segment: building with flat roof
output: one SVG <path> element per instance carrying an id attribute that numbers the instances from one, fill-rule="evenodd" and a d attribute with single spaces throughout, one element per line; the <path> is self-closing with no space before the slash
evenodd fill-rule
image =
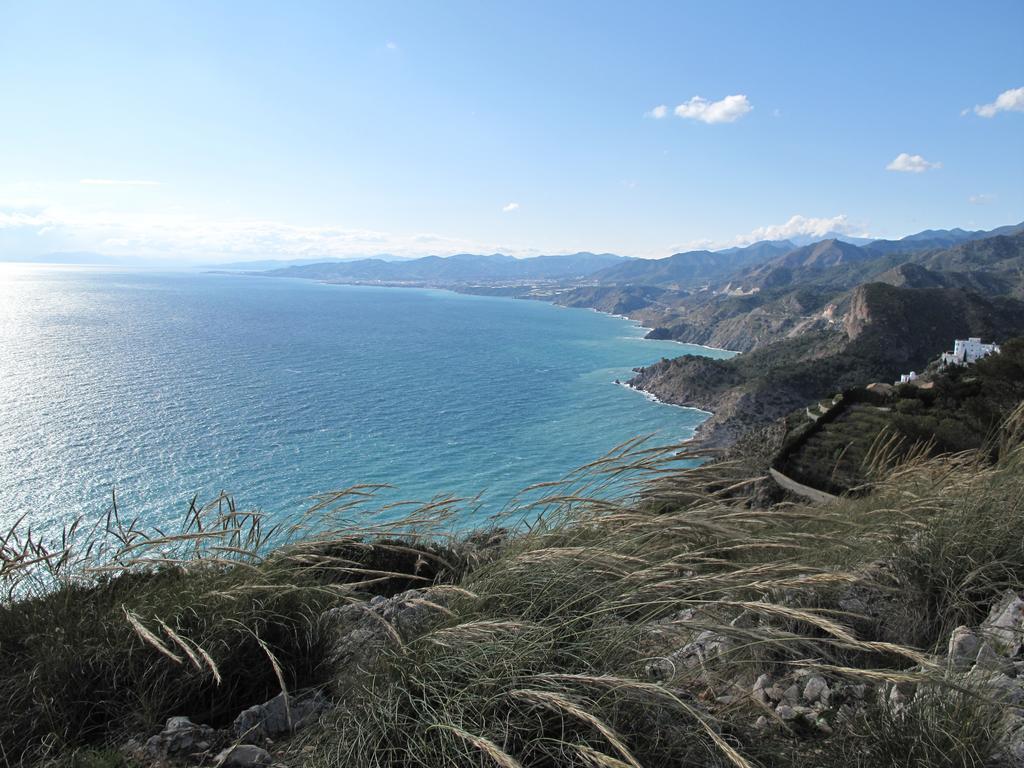
<path id="1" fill-rule="evenodd" d="M 968 339 L 958 339 L 954 341 L 953 351 L 944 353 L 941 358 L 942 366 L 955 365 L 964 365 L 973 363 L 990 354 L 997 353 L 1001 350 L 996 343 L 984 344 L 979 337 L 972 337 Z"/>

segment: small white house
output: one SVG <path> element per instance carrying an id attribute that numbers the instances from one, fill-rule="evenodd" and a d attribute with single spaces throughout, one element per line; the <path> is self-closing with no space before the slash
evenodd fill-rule
<path id="1" fill-rule="evenodd" d="M 942 365 L 964 365 L 973 363 L 990 354 L 999 353 L 1000 349 L 996 343 L 986 344 L 982 343 L 981 338 L 973 337 L 965 340 L 960 339 L 954 340 L 954 347 L 952 352 L 944 353 L 941 358 Z"/>
<path id="2" fill-rule="evenodd" d="M 911 373 L 901 375 L 899 383 L 902 384 L 910 383 L 918 379 L 918 374 L 914 371 L 909 372 Z"/>

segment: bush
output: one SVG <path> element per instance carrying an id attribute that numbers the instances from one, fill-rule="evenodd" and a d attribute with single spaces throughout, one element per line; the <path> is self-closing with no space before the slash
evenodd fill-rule
<path id="1" fill-rule="evenodd" d="M 52 550 L 13 529 L 0 543 L 0 583 L 8 598 L 0 604 L 0 744 L 9 761 L 14 754 L 29 762 L 90 744 L 114 743 L 130 734 L 150 732 L 171 716 L 185 714 L 212 725 L 227 725 L 242 709 L 267 700 L 281 691 L 326 682 L 325 641 L 319 617 L 331 606 L 369 594 L 388 593 L 429 580 L 414 571 L 418 568 L 439 579 L 438 567 L 417 565 L 438 561 L 440 549 L 348 535 L 292 543 L 284 542 L 277 531 L 263 532 L 259 513 L 238 513 L 225 498 L 202 509 L 192 508 L 181 534 L 157 537 L 121 524 L 116 512 L 86 533 L 78 523 L 62 534 L 63 550 Z M 84 765 L 101 753 L 83 752 L 76 759 Z"/>

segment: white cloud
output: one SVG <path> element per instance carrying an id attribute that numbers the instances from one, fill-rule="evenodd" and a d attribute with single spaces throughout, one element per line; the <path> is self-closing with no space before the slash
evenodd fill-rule
<path id="1" fill-rule="evenodd" d="M 912 155 L 904 152 L 899 154 L 886 166 L 886 170 L 899 172 L 920 173 L 930 169 L 937 169 L 942 167 L 942 163 L 929 161 L 919 154 Z"/>
<path id="2" fill-rule="evenodd" d="M 658 105 L 645 114 L 649 117 L 656 119 L 661 119 L 667 116 L 668 111 L 668 107 L 665 105 Z"/>
<path id="3" fill-rule="evenodd" d="M 344 227 L 336 225 L 302 226 L 279 221 L 248 219 L 217 220 L 181 213 L 139 213 L 100 211 L 83 211 L 52 205 L 23 205 L 0 202 L 0 245 L 8 254 L 33 255 L 55 251 L 84 250 L 119 256 L 134 256 L 196 262 L 247 260 L 257 258 L 308 258 L 361 256 L 384 253 L 406 256 L 445 255 L 464 252 L 487 253 L 500 252 L 518 256 L 538 255 L 540 250 L 512 243 L 474 240 L 435 233 L 396 233 Z M 571 243 L 566 252 L 574 251 Z"/>
<path id="4" fill-rule="evenodd" d="M 708 250 L 723 247 L 710 238 L 699 238 L 671 245 L 668 250 L 671 254 L 700 250 Z M 663 253 L 659 253 L 652 256 L 652 258 L 659 258 L 665 255 Z"/>
<path id="5" fill-rule="evenodd" d="M 746 95 L 737 94 L 728 96 L 718 101 L 710 102 L 699 96 L 694 96 L 688 101 L 677 106 L 674 111 L 677 116 L 687 119 L 694 119 L 708 124 L 723 123 L 732 123 L 753 109 Z"/>
<path id="6" fill-rule="evenodd" d="M 969 204 L 977 205 L 985 205 L 995 201 L 996 195 L 983 193 L 981 194 L 972 195 L 968 197 Z"/>
<path id="7" fill-rule="evenodd" d="M 40 228 L 44 227 L 48 224 L 48 220 L 38 212 L 13 210 L 0 210 L 0 229 L 31 228 Z"/>
<path id="8" fill-rule="evenodd" d="M 386 44 L 387 49 L 392 50 L 397 50 L 398 46 L 396 42 L 392 41 L 388 41 Z"/>
<path id="9" fill-rule="evenodd" d="M 991 118 L 1000 112 L 1024 112 L 1024 87 L 1009 89 L 999 94 L 994 102 L 982 105 L 977 105 L 973 107 L 974 113 L 982 117 Z M 968 112 L 965 109 L 962 114 Z"/>
<path id="10" fill-rule="evenodd" d="M 851 224 L 844 213 L 836 216 L 825 218 L 806 217 L 801 215 L 794 215 L 785 223 L 759 227 L 747 234 L 736 237 L 733 244 L 738 245 L 748 244 L 764 240 L 781 240 L 801 236 L 809 236 L 819 238 L 831 233 L 862 237 L 870 236 L 861 228 Z"/>
<path id="11" fill-rule="evenodd" d="M 82 179 L 78 182 L 83 185 L 106 186 L 160 186 L 161 182 L 150 180 L 130 180 L 108 179 L 97 179 Z"/>
<path id="12" fill-rule="evenodd" d="M 507 213 L 508 212 L 513 212 L 519 210 L 520 206 L 519 202 L 510 202 L 504 206 L 503 205 L 502 211 Z"/>

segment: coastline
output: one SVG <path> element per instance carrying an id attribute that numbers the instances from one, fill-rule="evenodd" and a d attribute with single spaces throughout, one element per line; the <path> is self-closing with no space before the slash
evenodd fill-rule
<path id="1" fill-rule="evenodd" d="M 579 307 L 560 304 L 553 300 L 554 297 L 521 295 L 509 295 L 482 293 L 464 290 L 449 286 L 368 283 L 362 282 L 349 282 L 319 279 L 313 279 L 313 281 L 325 285 L 341 285 L 351 287 L 362 287 L 440 291 L 466 296 L 501 299 L 539 301 L 561 309 L 590 311 L 631 322 L 633 326 L 649 333 L 656 329 L 643 325 L 641 321 L 627 315 L 605 311 L 595 307 Z M 724 352 L 734 356 L 743 353 L 739 351 L 676 339 L 651 339 L 645 335 L 640 338 L 649 341 L 660 341 L 689 346 L 716 352 Z M 253 277 L 275 277 L 281 279 L 306 280 L 310 278 L 242 273 Z"/>
<path id="2" fill-rule="evenodd" d="M 650 391 L 633 385 L 629 383 L 644 366 L 632 368 L 634 376 L 626 381 L 615 380 L 613 384 L 639 394 L 651 402 L 695 412 L 703 416 L 702 420 L 694 427 L 691 436 L 682 442 L 706 440 L 707 436 L 702 434 L 715 415 L 713 411 L 695 406 L 676 403 L 662 399 Z M 565 309 L 587 310 L 630 322 L 635 327 L 648 333 L 639 338 L 643 341 L 662 341 L 718 352 L 728 353 L 729 357 L 725 358 L 713 355 L 698 355 L 714 359 L 730 359 L 743 353 L 742 352 L 674 339 L 652 339 L 647 335 L 654 329 L 644 325 L 640 321 L 623 314 L 604 311 L 595 307 L 574 307 L 550 301 L 553 306 Z"/>
<path id="3" fill-rule="evenodd" d="M 656 329 L 642 324 L 642 322 L 626 315 L 604 311 L 594 307 L 572 307 L 551 302 L 553 305 L 566 309 L 578 309 L 587 310 L 632 322 L 634 326 L 648 332 L 648 334 Z M 725 352 L 735 356 L 743 353 L 740 351 L 723 348 L 676 339 L 667 338 L 665 339 L 652 339 L 646 335 L 641 338 L 650 341 L 661 341 L 720 352 Z"/>
<path id="4" fill-rule="evenodd" d="M 658 404 L 680 408 L 701 414 L 705 417 L 693 428 L 693 434 L 684 442 L 710 440 L 716 429 L 721 429 L 725 422 L 713 425 L 709 432 L 708 427 L 716 415 L 714 411 L 692 405 L 686 405 L 665 400 L 648 390 L 634 385 L 630 383 L 644 367 L 632 368 L 634 376 L 628 381 L 617 381 L 613 383 L 640 394 L 650 401 Z M 712 351 L 729 353 L 728 357 L 709 355 L 698 355 L 698 357 L 707 357 L 713 359 L 730 359 L 744 353 L 737 351 L 674 339 L 651 339 L 645 334 L 642 339 L 648 341 L 665 341 Z M 571 307 L 558 304 L 553 304 L 567 309 L 586 309 L 632 322 L 634 326 L 650 333 L 653 329 L 628 316 L 616 313 L 606 312 L 594 307 Z"/>
<path id="5" fill-rule="evenodd" d="M 445 291 L 466 296 L 538 301 L 564 309 L 586 310 L 628 321 L 648 334 L 657 329 L 645 325 L 639 320 L 624 314 L 606 311 L 590 306 L 571 306 L 559 303 L 555 300 L 559 294 L 538 295 L 507 293 L 492 293 L 469 290 L 449 285 L 415 285 L 404 283 L 350 282 L 346 281 L 248 272 L 236 273 L 250 277 L 265 277 L 296 280 L 309 280 L 324 285 L 342 285 L 352 287 L 362 287 Z M 662 341 L 704 349 L 714 352 L 727 353 L 733 357 L 743 353 L 738 350 L 734 350 L 672 338 L 660 339 L 651 339 L 644 335 L 643 340 Z M 216 270 L 213 274 L 222 274 Z"/>
<path id="6" fill-rule="evenodd" d="M 323 285 L 339 285 L 349 287 L 364 287 L 402 289 L 411 289 L 427 291 L 442 291 L 464 296 L 518 300 L 524 299 L 543 302 L 560 309 L 590 311 L 630 322 L 634 328 L 650 333 L 653 329 L 626 315 L 604 311 L 594 307 L 577 307 L 560 304 L 546 297 L 505 295 L 497 295 L 458 290 L 452 287 L 401 285 L 384 285 L 323 280 L 314 280 Z M 693 429 L 693 434 L 685 441 L 705 439 L 700 435 L 716 412 L 695 406 L 685 405 L 664 400 L 647 390 L 633 385 L 626 381 L 613 380 L 612 383 L 638 393 L 653 403 L 680 408 L 701 414 L 703 418 Z M 650 339 L 646 334 L 638 337 L 639 341 L 663 341 L 718 353 L 728 353 L 729 359 L 743 353 L 736 351 L 673 339 Z M 713 359 L 724 359 L 719 355 L 696 355 Z M 632 367 L 634 375 L 645 366 Z M 303 280 L 304 278 L 285 278 Z"/>
<path id="7" fill-rule="evenodd" d="M 744 353 L 738 350 L 733 350 L 702 344 L 675 339 L 656 339 L 660 341 L 666 341 L 692 347 L 698 347 L 703 349 L 707 349 L 719 352 L 724 352 L 729 353 L 733 357 Z M 637 324 L 642 328 L 650 332 L 656 329 Z M 645 336 L 644 340 L 655 340 Z"/>
<path id="8" fill-rule="evenodd" d="M 658 396 L 646 390 L 633 386 L 627 382 L 616 380 L 613 384 L 639 394 L 651 402 L 671 407 L 683 409 L 696 412 L 705 415 L 706 418 L 694 428 L 694 435 L 698 431 L 703 424 L 709 419 L 714 416 L 713 412 L 695 406 L 683 405 L 660 399 Z"/>
<path id="9" fill-rule="evenodd" d="M 660 398 L 651 392 L 634 386 L 627 382 L 617 381 L 613 384 L 639 394 L 651 402 L 667 406 L 697 412 L 705 417 L 694 427 L 691 435 L 682 443 L 698 442 L 706 440 L 709 436 L 701 434 L 714 417 L 714 412 L 695 406 L 678 404 Z"/>

